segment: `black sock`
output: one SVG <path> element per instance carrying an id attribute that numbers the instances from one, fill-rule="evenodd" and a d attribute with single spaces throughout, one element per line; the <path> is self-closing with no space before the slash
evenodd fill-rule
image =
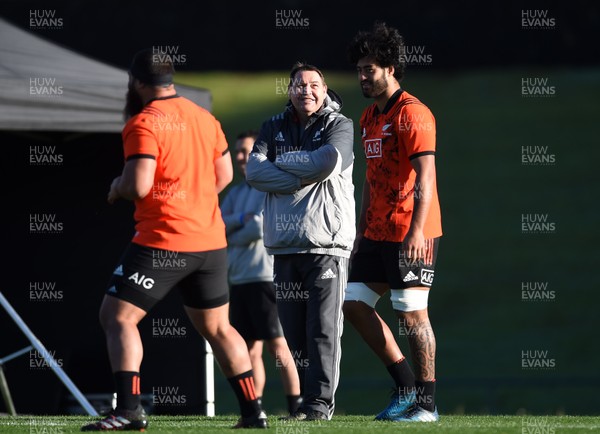
<path id="1" fill-rule="evenodd" d="M 242 417 L 248 417 L 259 413 L 261 410 L 255 391 L 253 375 L 253 371 L 251 370 L 227 379 L 234 391 L 238 400 Z"/>
<path id="2" fill-rule="evenodd" d="M 141 404 L 140 385 L 140 376 L 139 372 L 127 371 L 119 371 L 114 373 L 114 377 L 117 390 L 117 408 L 123 410 L 134 410 Z"/>
<path id="3" fill-rule="evenodd" d="M 299 395 L 286 395 L 288 407 L 288 411 L 290 415 L 294 414 L 299 408 L 302 402 L 302 397 Z"/>
<path id="4" fill-rule="evenodd" d="M 394 363 L 388 366 L 387 369 L 394 381 L 398 391 L 401 396 L 407 395 L 414 391 L 415 385 L 415 377 L 406 358 L 403 357 Z"/>
<path id="5" fill-rule="evenodd" d="M 415 381 L 416 390 L 417 396 L 417 402 L 419 406 L 428 411 L 433 412 L 435 409 L 435 385 L 436 383 L 434 379 L 433 381 Z"/>

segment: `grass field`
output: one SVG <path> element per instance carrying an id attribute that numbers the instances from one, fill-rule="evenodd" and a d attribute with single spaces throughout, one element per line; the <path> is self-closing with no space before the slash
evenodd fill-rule
<path id="1" fill-rule="evenodd" d="M 328 422 L 282 422 L 271 416 L 269 431 L 279 434 L 358 434 L 367 433 L 390 434 L 400 432 L 412 432 L 425 433 L 436 432 L 465 434 L 469 433 L 533 433 L 540 434 L 597 432 L 600 428 L 600 418 L 594 417 L 572 416 L 536 417 L 504 416 L 442 416 L 441 422 L 433 424 L 401 424 L 390 422 L 377 422 L 372 420 L 372 416 L 339 416 Z M 205 434 L 229 432 L 236 421 L 236 416 L 220 416 L 212 418 L 189 416 L 156 416 L 150 418 L 149 432 L 164 433 L 201 433 Z M 79 432 L 79 428 L 91 419 L 83 417 L 0 417 L 0 432 L 15 433 L 51 433 L 58 434 Z"/>

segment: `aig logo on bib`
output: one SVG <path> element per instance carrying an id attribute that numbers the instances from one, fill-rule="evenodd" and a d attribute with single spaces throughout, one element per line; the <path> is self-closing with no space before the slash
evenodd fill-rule
<path id="1" fill-rule="evenodd" d="M 421 283 L 426 286 L 431 286 L 433 282 L 434 276 L 434 271 L 432 270 L 425 269 L 421 269 Z"/>
<path id="2" fill-rule="evenodd" d="M 127 278 L 129 279 L 127 280 L 133 280 L 137 285 L 141 285 L 142 286 L 146 289 L 151 289 L 155 283 L 154 279 L 147 277 L 144 275 L 140 276 L 138 272 L 136 272 Z"/>
<path id="3" fill-rule="evenodd" d="M 369 139 L 364 141 L 364 146 L 365 150 L 366 158 L 382 158 L 382 139 Z"/>

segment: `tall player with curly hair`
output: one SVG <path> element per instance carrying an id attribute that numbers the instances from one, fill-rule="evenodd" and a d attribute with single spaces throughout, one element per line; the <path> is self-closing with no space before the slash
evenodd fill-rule
<path id="1" fill-rule="evenodd" d="M 349 283 L 345 292 L 344 314 L 384 364 L 395 383 L 393 396 L 389 406 L 376 416 L 377 420 L 433 422 L 439 419 L 434 399 L 435 389 L 435 339 L 428 315 L 428 298 L 433 279 L 439 238 L 442 234 L 440 210 L 437 194 L 435 156 L 435 120 L 428 107 L 400 87 L 405 67 L 405 52 L 403 39 L 397 30 L 377 22 L 371 32 L 359 32 L 348 47 L 349 60 L 356 66 L 363 95 L 375 102 L 364 110 L 360 122 L 362 141 L 367 161 L 367 169 L 362 198 L 362 207 L 353 254 Z M 413 363 L 413 370 L 403 355 L 391 330 L 375 310 L 376 302 L 388 291 L 399 322 L 399 333 L 408 337 Z"/>

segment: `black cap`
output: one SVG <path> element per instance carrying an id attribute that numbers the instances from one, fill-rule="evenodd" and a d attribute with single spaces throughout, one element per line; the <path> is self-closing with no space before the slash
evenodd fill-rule
<path id="1" fill-rule="evenodd" d="M 175 71 L 173 65 L 168 56 L 158 54 L 153 52 L 153 49 L 149 48 L 140 51 L 135 54 L 129 70 L 130 74 L 141 82 L 148 85 L 157 86 L 172 84 Z"/>

